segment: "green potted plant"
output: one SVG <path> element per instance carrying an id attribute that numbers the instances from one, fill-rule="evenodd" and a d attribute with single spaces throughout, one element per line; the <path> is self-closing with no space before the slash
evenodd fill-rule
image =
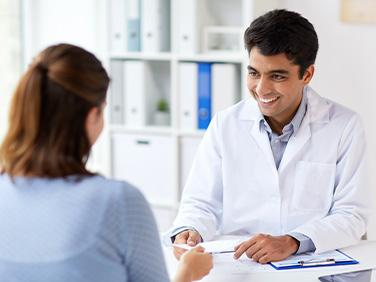
<path id="1" fill-rule="evenodd" d="M 166 126 L 167 126 L 170 124 L 170 120 L 169 105 L 167 100 L 163 98 L 159 98 L 161 99 L 157 100 L 155 116 L 154 117 L 155 125 Z"/>

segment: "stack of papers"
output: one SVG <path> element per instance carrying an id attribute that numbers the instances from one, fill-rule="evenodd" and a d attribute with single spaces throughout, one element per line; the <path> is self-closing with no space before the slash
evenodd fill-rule
<path id="1" fill-rule="evenodd" d="M 291 256 L 285 260 L 277 262 L 271 262 L 271 264 L 275 269 L 280 270 L 285 269 L 304 268 L 311 267 L 330 266 L 341 265 L 356 264 L 359 262 L 344 253 L 335 249 L 334 251 L 325 252 L 320 254 L 307 253 L 300 255 L 295 255 Z"/>

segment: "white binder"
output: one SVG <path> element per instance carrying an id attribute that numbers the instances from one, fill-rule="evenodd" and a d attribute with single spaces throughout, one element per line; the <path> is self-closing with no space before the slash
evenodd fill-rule
<path id="1" fill-rule="evenodd" d="M 110 40 L 110 50 L 113 52 L 122 52 L 126 50 L 126 32 L 127 28 L 126 23 L 126 15 L 125 0 L 110 0 L 109 5 L 109 12 L 110 36 L 109 34 Z"/>
<path id="2" fill-rule="evenodd" d="M 132 60 L 124 62 L 124 79 L 125 105 L 125 115 L 126 123 L 128 127 L 142 127 L 147 125 L 149 113 L 150 113 L 150 102 L 147 98 L 148 87 L 147 86 L 149 82 L 150 78 L 149 66 L 145 62 L 141 61 L 133 61 Z"/>
<path id="3" fill-rule="evenodd" d="M 185 62 L 179 64 L 179 79 L 178 84 L 179 86 L 178 90 L 179 96 L 179 125 L 180 129 L 191 131 L 197 129 L 198 121 L 197 110 L 198 112 L 198 93 L 197 91 L 198 87 L 197 82 L 198 68 L 197 63 Z"/>
<path id="4" fill-rule="evenodd" d="M 142 40 L 141 44 L 143 52 L 162 52 L 169 51 L 170 47 L 170 0 L 149 0 L 147 1 L 142 1 L 141 6 L 141 20 Z"/>
<path id="5" fill-rule="evenodd" d="M 111 86 L 109 99 L 110 115 L 110 123 L 115 124 L 123 124 L 125 121 L 124 105 L 123 80 L 123 62 L 118 60 L 111 60 L 110 65 Z"/>
<path id="6" fill-rule="evenodd" d="M 219 111 L 223 110 L 228 107 L 236 103 L 240 100 L 241 93 L 240 92 L 240 72 L 237 68 L 235 64 L 221 64 L 217 63 L 212 65 L 212 116 Z"/>
<path id="7" fill-rule="evenodd" d="M 210 25 L 213 20 L 209 13 L 203 12 L 206 10 L 204 6 L 207 1 L 201 0 L 177 0 L 178 12 L 178 22 L 177 33 L 178 31 L 177 43 L 178 49 L 181 54 L 193 54 L 201 52 L 201 39 L 203 35 L 202 30 L 205 25 Z"/>

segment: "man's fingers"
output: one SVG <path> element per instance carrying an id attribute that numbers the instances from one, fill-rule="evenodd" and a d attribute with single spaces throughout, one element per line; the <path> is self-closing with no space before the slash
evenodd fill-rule
<path id="1" fill-rule="evenodd" d="M 258 262 L 262 264 L 265 264 L 270 262 L 271 260 L 268 254 L 263 255 L 261 258 L 260 257 Z"/>
<path id="2" fill-rule="evenodd" d="M 189 231 L 187 230 L 185 231 L 184 231 L 176 235 L 175 238 L 174 243 L 177 244 L 183 244 L 187 243 L 187 240 L 189 236 Z"/>
<path id="3" fill-rule="evenodd" d="M 234 254 L 234 258 L 237 259 L 245 252 L 246 252 L 248 248 L 254 244 L 253 240 L 248 240 L 239 245 Z"/>
<path id="4" fill-rule="evenodd" d="M 246 253 L 248 257 L 253 259 L 254 261 L 259 262 L 260 258 L 266 255 L 267 253 L 266 249 L 260 248 L 256 251 L 255 250 L 257 249 L 253 249 L 249 248 L 246 252 Z"/>
<path id="5" fill-rule="evenodd" d="M 201 240 L 201 238 L 198 232 L 191 230 L 187 232 L 189 233 L 189 235 L 187 240 L 187 244 L 190 246 L 194 246 L 198 244 Z"/>
<path id="6" fill-rule="evenodd" d="M 263 248 L 259 243 L 258 245 L 256 241 L 252 246 L 247 249 L 249 250 L 246 250 L 246 254 L 248 258 L 250 258 L 254 259 L 254 255 L 262 250 Z"/>

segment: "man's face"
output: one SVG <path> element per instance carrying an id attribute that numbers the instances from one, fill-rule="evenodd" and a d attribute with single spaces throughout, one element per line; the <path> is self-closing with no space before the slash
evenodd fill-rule
<path id="1" fill-rule="evenodd" d="M 270 56 L 265 56 L 260 53 L 258 48 L 254 46 L 251 50 L 249 57 L 249 61 L 247 81 L 248 88 L 258 104 L 260 110 L 263 115 L 281 124 L 286 125 L 293 117 L 300 103 L 304 86 L 311 80 L 314 70 L 313 64 L 307 69 L 302 79 L 299 76 L 299 66 L 294 64 L 288 59 L 284 53 Z"/>

